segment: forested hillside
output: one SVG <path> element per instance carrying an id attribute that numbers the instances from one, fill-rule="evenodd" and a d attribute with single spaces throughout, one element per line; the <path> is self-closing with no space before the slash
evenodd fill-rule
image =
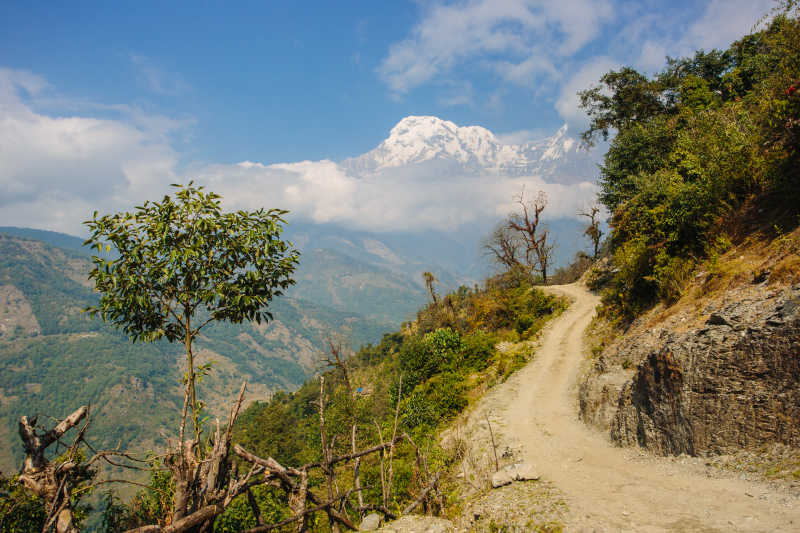
<path id="1" fill-rule="evenodd" d="M 763 28 L 738 40 L 725 50 L 699 51 L 692 57 L 669 59 L 663 71 L 651 78 L 629 67 L 603 75 L 600 84 L 581 93 L 581 103 L 592 120 L 583 140 L 590 144 L 599 137 L 612 139 L 601 169 L 599 198 L 611 215 L 611 247 L 616 270 L 604 300 L 613 315 L 628 321 L 660 300 L 674 301 L 701 261 L 718 256 L 756 231 L 772 238 L 797 227 L 800 208 L 800 24 L 796 1 L 785 1 Z"/>
<path id="2" fill-rule="evenodd" d="M 21 415 L 62 416 L 78 404 L 91 404 L 96 417 L 94 438 L 99 446 L 117 446 L 145 451 L 163 444 L 170 433 L 161 428 L 174 428 L 180 396 L 180 349 L 165 342 L 133 345 L 125 335 L 81 311 L 98 301 L 86 277 L 90 267 L 87 253 L 51 246 L 39 240 L 0 234 L 0 374 L 0 450 L 0 468 L 6 473 L 17 468 L 22 446 L 13 429 Z M 214 371 L 203 384 L 211 400 L 210 406 L 224 406 L 240 379 L 250 379 L 252 398 L 265 397 L 270 391 L 295 389 L 312 373 L 332 331 L 360 344 L 381 337 L 383 326 L 352 313 L 338 311 L 306 301 L 284 298 L 270 305 L 277 319 L 268 325 L 216 323 L 198 341 L 202 361 L 215 361 Z M 53 233 L 69 245 L 71 237 Z"/>

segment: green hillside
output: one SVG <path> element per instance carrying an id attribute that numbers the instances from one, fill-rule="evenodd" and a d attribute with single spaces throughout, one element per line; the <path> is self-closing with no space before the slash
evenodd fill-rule
<path id="1" fill-rule="evenodd" d="M 336 309 L 351 310 L 357 309 L 361 314 L 395 327 L 403 320 L 412 317 L 418 308 L 425 303 L 428 297 L 426 292 L 419 282 L 421 273 L 410 272 L 405 275 L 401 275 L 384 268 L 361 261 L 343 253 L 329 249 L 312 249 L 304 253 L 295 275 L 297 284 L 289 290 L 289 294 L 307 300 L 316 302 Z"/>
<path id="2" fill-rule="evenodd" d="M 80 404 L 90 403 L 96 416 L 92 433 L 98 445 L 132 447 L 143 451 L 163 443 L 169 435 L 160 428 L 175 428 L 176 402 L 180 402 L 179 377 L 180 348 L 164 342 L 133 344 L 122 334 L 80 311 L 97 300 L 85 278 L 90 266 L 87 253 L 51 246 L 39 240 L 0 234 L 0 451 L 0 471 L 16 470 L 22 450 L 13 428 L 22 414 L 60 417 Z M 215 360 L 214 370 L 201 386 L 210 406 L 223 405 L 242 380 L 249 381 L 250 399 L 265 399 L 273 390 L 297 388 L 316 368 L 317 360 L 331 333 L 344 337 L 356 345 L 378 339 L 385 327 L 358 315 L 291 298 L 279 298 L 270 305 L 276 319 L 269 324 L 213 325 L 197 343 L 201 361 Z"/>
<path id="3" fill-rule="evenodd" d="M 428 467 L 433 471 L 443 470 L 458 460 L 460 451 L 441 448 L 437 435 L 461 412 L 488 389 L 526 364 L 534 354 L 536 337 L 547 322 L 566 308 L 566 301 L 536 289 L 530 276 L 512 271 L 487 280 L 483 287 L 463 287 L 418 310 L 415 320 L 398 331 L 384 335 L 380 343 L 364 345 L 340 367 L 327 369 L 323 374 L 326 400 L 325 425 L 334 455 L 350 453 L 352 445 L 362 450 L 393 434 L 394 416 L 398 416 L 398 435 L 408 433 L 422 450 L 426 450 Z M 314 377 L 293 393 L 277 393 L 270 401 L 254 402 L 242 413 L 234 428 L 233 441 L 262 457 L 273 457 L 285 466 L 297 466 L 322 460 L 319 411 L 320 377 Z M 417 496 L 424 480 L 412 447 L 402 444 L 393 451 L 390 510 L 396 514 Z M 118 531 L 155 522 L 163 508 L 154 497 L 155 491 L 143 490 L 127 504 L 113 508 Z M 215 522 L 214 529 L 217 533 L 243 531 L 258 523 L 245 497 L 240 495 Z M 362 458 L 359 466 L 365 502 L 381 500 L 381 459 L 376 455 Z M 273 521 L 288 518 L 286 498 L 277 491 L 267 487 L 253 496 L 263 518 Z M 316 471 L 309 472 L 308 485 L 319 498 L 324 498 L 325 479 Z M 351 482 L 352 464 L 337 465 L 338 478 L 344 483 Z M 310 520 L 313 531 L 328 531 L 321 515 Z M 161 487 L 163 480 L 153 475 L 150 486 Z M 348 509 L 351 520 L 358 520 L 357 515 Z"/>

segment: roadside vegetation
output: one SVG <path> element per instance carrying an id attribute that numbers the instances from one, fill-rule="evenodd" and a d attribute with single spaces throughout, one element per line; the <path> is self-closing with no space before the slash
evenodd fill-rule
<path id="1" fill-rule="evenodd" d="M 786 0 L 758 30 L 733 43 L 727 50 L 698 51 L 693 57 L 668 60 L 664 71 L 650 78 L 628 67 L 605 74 L 598 85 L 580 93 L 582 105 L 592 120 L 589 129 L 583 135 L 584 142 L 591 144 L 599 137 L 612 139 L 601 170 L 599 199 L 611 215 L 610 249 L 614 270 L 604 295 L 605 311 L 612 318 L 625 324 L 660 301 L 675 302 L 700 262 L 718 257 L 756 230 L 771 238 L 795 228 L 800 220 L 800 26 L 798 2 Z"/>

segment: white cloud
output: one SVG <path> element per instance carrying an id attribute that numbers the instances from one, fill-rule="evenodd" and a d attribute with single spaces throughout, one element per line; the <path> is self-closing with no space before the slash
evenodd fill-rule
<path id="1" fill-rule="evenodd" d="M 105 214 L 129 209 L 146 199 L 157 198 L 169 190 L 169 182 L 186 182 L 190 177 L 223 196 L 226 209 L 276 207 L 292 210 L 291 216 L 321 224 L 328 223 L 372 231 L 456 230 L 466 224 L 491 219 L 508 211 L 514 195 L 522 189 L 547 191 L 551 200 L 548 216 L 574 216 L 576 209 L 595 194 L 591 184 L 568 185 L 549 184 L 536 176 L 517 177 L 465 174 L 438 162 L 388 170 L 371 177 L 350 176 L 342 166 L 329 160 L 271 164 L 246 161 L 234 165 L 196 164 L 186 171 L 178 169 L 179 154 L 170 146 L 170 130 L 184 123 L 161 117 L 151 117 L 120 106 L 120 118 L 112 119 L 82 115 L 54 116 L 41 112 L 28 98 L 32 93 L 47 98 L 45 81 L 30 74 L 4 70 L 0 72 L 0 225 L 20 225 L 84 235 L 83 223 L 95 209 Z M 540 132 L 513 132 L 518 137 L 541 137 Z"/>
<path id="2" fill-rule="evenodd" d="M 762 17 L 768 14 L 775 4 L 774 0 L 710 0 L 692 22 L 682 24 L 679 20 L 669 21 L 670 26 L 683 27 L 683 31 L 674 36 L 665 36 L 655 39 L 644 39 L 639 57 L 634 59 L 633 63 L 636 67 L 651 72 L 660 71 L 665 65 L 665 59 L 667 55 L 674 57 L 693 56 L 696 50 L 726 49 L 732 42 L 751 32 Z M 660 28 L 658 22 L 651 17 L 647 19 L 646 27 L 639 25 L 637 41 L 649 33 L 644 31 Z"/>
<path id="3" fill-rule="evenodd" d="M 435 164 L 388 170 L 369 178 L 358 178 L 347 174 L 343 168 L 331 161 L 305 162 L 268 165 L 246 161 L 235 165 L 212 165 L 195 173 L 199 182 L 222 195 L 227 207 L 251 209 L 266 206 L 290 209 L 292 216 L 318 223 L 334 223 L 348 227 L 378 232 L 434 229 L 452 231 L 465 224 L 506 214 L 512 206 L 513 198 L 522 189 L 547 192 L 551 200 L 548 215 L 552 217 L 571 217 L 583 204 L 591 201 L 597 191 L 593 184 L 564 185 L 548 183 L 536 176 L 508 177 L 493 175 L 461 175 L 442 172 L 442 167 Z"/>
<path id="4" fill-rule="evenodd" d="M 561 117 L 569 123 L 571 131 L 583 131 L 589 122 L 585 113 L 579 106 L 578 91 L 584 90 L 598 84 L 601 76 L 610 70 L 619 67 L 619 63 L 608 57 L 596 57 L 578 69 L 562 86 L 555 106 Z"/>
<path id="5" fill-rule="evenodd" d="M 611 19 L 612 11 L 607 0 L 564 0 L 560 2 L 545 0 L 463 0 L 448 4 L 437 2 L 426 8 L 421 21 L 413 28 L 409 37 L 391 46 L 388 54 L 379 68 L 379 73 L 393 92 L 402 94 L 439 76 L 462 64 L 478 60 L 497 71 L 509 81 L 527 85 L 539 74 L 552 76 L 557 73 L 550 61 L 551 56 L 565 56 L 578 51 L 598 35 L 602 26 Z"/>
<path id="6" fill-rule="evenodd" d="M 750 32 L 758 20 L 770 11 L 775 5 L 774 0 L 711 0 L 701 17 L 690 25 L 686 34 L 680 44 L 691 53 L 696 49 L 701 48 L 708 50 L 714 48 L 725 49 L 735 40 Z"/>
<path id="7" fill-rule="evenodd" d="M 37 113 L 25 99 L 25 95 L 39 94 L 47 85 L 43 80 L 28 73 L 5 69 L 0 72 L 0 224 L 56 229 L 73 233 L 82 233 L 81 222 L 88 218 L 95 208 L 105 211 L 127 207 L 164 189 L 175 177 L 176 154 L 163 137 L 165 125 L 158 117 L 151 125 L 141 113 L 127 121 L 77 116 L 56 117 Z"/>

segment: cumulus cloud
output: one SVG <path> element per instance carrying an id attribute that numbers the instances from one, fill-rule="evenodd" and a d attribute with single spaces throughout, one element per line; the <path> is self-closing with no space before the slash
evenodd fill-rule
<path id="1" fill-rule="evenodd" d="M 29 226 L 81 233 L 81 222 L 90 216 L 93 209 L 110 210 L 131 204 L 164 189 L 166 184 L 175 179 L 176 154 L 163 137 L 164 123 L 148 124 L 144 115 L 140 114 L 127 120 L 102 119 L 83 116 L 51 116 L 37 112 L 26 99 L 30 96 L 39 95 L 48 86 L 44 80 L 29 73 L 5 69 L 0 72 L 0 209 L 0 224 Z"/>
<path id="2" fill-rule="evenodd" d="M 543 0 L 463 0 L 453 3 L 436 2 L 426 7 L 422 19 L 412 30 L 409 37 L 393 45 L 377 71 L 394 93 L 405 93 L 465 63 L 477 60 L 485 66 L 497 72 L 508 81 L 525 85 L 532 83 L 537 77 L 558 75 L 551 62 L 552 58 L 574 53 L 596 38 L 604 23 L 610 20 L 613 13 L 609 2 L 605 0 L 565 0 L 560 3 Z"/>
<path id="3" fill-rule="evenodd" d="M 386 170 L 377 175 L 362 177 L 351 176 L 339 165 L 331 161 L 323 161 L 265 165 L 248 161 L 233 165 L 216 165 L 207 167 L 196 174 L 199 181 L 223 196 L 227 206 L 248 209 L 266 206 L 279 206 L 292 211 L 292 216 L 318 223 L 334 223 L 352 228 L 373 231 L 417 231 L 429 229 L 452 231 L 468 223 L 504 215 L 513 208 L 513 198 L 524 188 L 529 191 L 544 190 L 550 198 L 549 218 L 572 217 L 579 207 L 593 199 L 597 188 L 591 183 L 568 185 L 549 183 L 537 176 L 509 177 L 490 175 L 459 174 L 440 162 L 436 162 Z"/>

